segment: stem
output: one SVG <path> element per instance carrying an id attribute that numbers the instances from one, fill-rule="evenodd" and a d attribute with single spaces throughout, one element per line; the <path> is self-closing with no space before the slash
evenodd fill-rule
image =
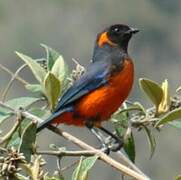
<path id="1" fill-rule="evenodd" d="M 144 176 L 145 176 L 146 179 L 149 179 L 137 166 L 124 155 L 121 151 L 117 151 L 116 153 L 120 159 L 127 163 L 128 166 L 131 167 L 131 168 Z"/>
<path id="2" fill-rule="evenodd" d="M 32 177 L 32 173 L 31 166 L 30 166 L 27 164 L 23 163 L 19 163 L 19 167 L 20 167 L 24 170 L 25 170 L 27 174 L 31 177 Z"/>
<path id="3" fill-rule="evenodd" d="M 76 156 L 74 157 L 79 156 L 92 156 L 96 154 L 96 153 L 97 152 L 88 150 L 76 151 L 65 151 L 59 150 L 61 151 L 38 151 L 37 154 L 46 155 L 59 156 L 57 157 L 66 156 Z"/>
<path id="4" fill-rule="evenodd" d="M 20 119 L 17 118 L 17 119 L 14 125 L 10 131 L 3 137 L 2 137 L 0 141 L 0 145 L 5 146 L 6 147 L 9 141 L 12 137 L 14 133 L 17 129 L 19 126 L 21 122 Z"/>
<path id="5" fill-rule="evenodd" d="M 63 137 L 67 140 L 70 141 L 78 146 L 83 149 L 93 151 L 95 152 L 95 155 L 99 156 L 99 157 L 102 161 L 116 169 L 124 174 L 134 178 L 138 180 L 147 180 L 150 178 L 144 178 L 146 177 L 120 163 L 110 157 L 101 151 L 96 149 L 93 147 L 84 142 L 72 135 L 58 128 L 51 125 L 50 124 L 47 128 L 57 134 Z M 32 119 L 32 121 L 41 123 L 43 120 L 33 115 L 26 111 L 22 111 L 24 112 L 21 112 L 24 117 Z M 13 111 L 15 113 L 17 112 L 12 108 L 8 106 L 1 101 L 0 100 L 0 105 L 8 109 Z"/>
<path id="6" fill-rule="evenodd" d="M 81 148 L 84 149 L 95 151 L 95 155 L 99 156 L 100 159 L 111 166 L 127 175 L 132 177 L 138 180 L 149 180 L 149 178 L 145 178 L 145 176 L 141 175 L 138 173 L 127 167 L 116 161 L 110 157 L 108 156 L 104 153 L 102 151 L 98 150 L 82 141 L 68 133 L 57 128 L 51 125 L 49 125 L 48 128 L 49 129 L 55 133 L 62 136 L 63 137 L 69 141 L 73 142 L 75 144 Z"/>
<path id="7" fill-rule="evenodd" d="M 143 111 L 138 107 L 129 107 L 131 108 L 123 109 L 114 114 L 117 115 L 115 114 L 120 114 L 124 112 L 135 111 Z"/>
<path id="8" fill-rule="evenodd" d="M 14 76 L 14 73 L 7 68 L 1 64 L 0 63 L 0 68 L 12 76 Z M 16 79 L 24 85 L 30 84 L 29 83 L 19 76 L 16 76 Z"/>
<path id="9" fill-rule="evenodd" d="M 9 90 L 11 87 L 14 81 L 18 75 L 20 71 L 26 67 L 28 65 L 24 64 L 19 68 L 18 68 L 16 72 L 13 74 L 11 79 L 5 88 L 5 89 L 2 94 L 2 101 L 5 101 L 5 99 Z"/>
<path id="10" fill-rule="evenodd" d="M 79 158 L 78 160 L 75 161 L 69 165 L 62 168 L 61 171 L 62 172 L 67 170 L 74 166 L 80 162 Z"/>

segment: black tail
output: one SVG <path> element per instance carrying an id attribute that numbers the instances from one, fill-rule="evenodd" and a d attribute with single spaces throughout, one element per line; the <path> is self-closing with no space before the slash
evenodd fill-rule
<path id="1" fill-rule="evenodd" d="M 57 112 L 52 114 L 49 118 L 40 123 L 37 128 L 37 133 L 44 129 L 45 128 L 50 124 L 51 124 L 53 120 L 64 112 L 66 111 L 64 110 Z"/>

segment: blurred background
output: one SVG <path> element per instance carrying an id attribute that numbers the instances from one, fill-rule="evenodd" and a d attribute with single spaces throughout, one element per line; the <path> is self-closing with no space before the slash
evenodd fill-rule
<path id="1" fill-rule="evenodd" d="M 23 63 L 15 56 L 14 51 L 16 50 L 35 58 L 45 56 L 44 50 L 40 47 L 40 43 L 44 43 L 55 49 L 62 54 L 72 69 L 73 66 L 71 58 L 77 59 L 81 64 L 86 66 L 91 58 L 96 34 L 108 25 L 116 23 L 123 23 L 128 24 L 141 30 L 131 41 L 129 51 L 135 62 L 136 74 L 134 88 L 129 98 L 135 101 L 141 101 L 146 105 L 150 105 L 144 100 L 140 100 L 142 95 L 138 86 L 138 78 L 145 77 L 160 82 L 167 78 L 171 88 L 171 93 L 174 94 L 175 90 L 181 83 L 180 75 L 181 71 L 181 1 L 175 0 L 166 0 L 162 1 L 154 0 L 139 0 L 135 1 L 129 0 L 98 0 L 76 0 L 72 1 L 62 0 L 18 0 L 14 1 L 8 0 L 0 0 L 0 63 L 14 71 Z M 149 148 L 145 137 L 142 132 L 135 132 L 137 156 L 136 163 L 147 175 L 156 180 L 168 180 L 172 179 L 181 172 L 181 144 L 180 139 L 181 135 L 181 131 L 166 126 L 160 133 L 155 132 L 157 143 L 156 153 L 153 158 L 149 161 Z M 97 163 L 90 174 L 90 179 L 107 180 L 111 179 L 116 180 L 120 179 L 120 174 L 115 170 L 102 163 Z M 42 149 L 48 146 L 50 142 L 63 146 L 67 144 L 67 142 L 48 131 L 44 131 L 38 136 L 39 144 Z M 82 129 L 69 127 L 62 127 L 69 132 L 93 145 L 98 145 L 94 138 L 86 129 Z M 26 91 L 20 84 L 16 83 L 9 94 L 8 98 L 26 95 Z M 6 73 L 0 70 L 0 92 L 10 78 Z M 22 75 L 28 82 L 36 82 L 29 70 L 24 70 Z M 52 170 L 56 167 L 55 159 L 49 158 L 48 168 Z M 71 170 L 65 173 L 65 179 L 70 179 Z"/>

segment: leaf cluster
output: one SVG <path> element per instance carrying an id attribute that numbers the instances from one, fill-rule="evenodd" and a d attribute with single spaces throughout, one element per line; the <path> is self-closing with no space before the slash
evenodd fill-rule
<path id="1" fill-rule="evenodd" d="M 34 59 L 17 51 L 16 53 L 23 62 L 31 71 L 37 81 L 37 82 L 33 84 L 25 81 L 16 74 L 23 84 L 27 91 L 33 93 L 33 96 L 22 97 L 18 97 L 1 102 L 10 107 L 9 109 L 0 105 L 0 125 L 7 124 L 9 123 L 10 119 L 15 119 L 14 124 L 7 133 L 3 133 L 0 139 L 0 143 L 1 147 L 0 152 L 0 169 L 1 167 L 0 176 L 3 177 L 12 176 L 17 179 L 28 179 L 29 176 L 33 179 L 63 179 L 60 168 L 57 167 L 59 173 L 51 177 L 45 169 L 44 171 L 45 162 L 43 157 L 38 155 L 38 150 L 36 142 L 36 128 L 37 124 L 30 119 L 21 117 L 21 110 L 26 109 L 32 114 L 42 119 L 46 119 L 57 105 L 59 99 L 70 85 L 85 72 L 84 67 L 77 63 L 76 69 L 70 72 L 67 65 L 62 56 L 56 51 L 42 43 L 42 47 L 46 50 L 46 58 Z M 111 121 L 114 128 L 114 133 L 124 141 L 124 145 L 123 149 L 125 153 L 133 163 L 135 163 L 136 153 L 136 143 L 133 135 L 139 131 L 144 131 L 150 147 L 150 157 L 152 157 L 155 151 L 156 144 L 155 135 L 154 137 L 155 130 L 158 132 L 162 130 L 165 125 L 172 126 L 181 129 L 181 123 L 179 120 L 181 117 L 181 99 L 179 95 L 180 88 L 177 88 L 176 95 L 172 96 L 170 94 L 169 85 L 167 79 L 160 84 L 145 78 L 141 78 L 139 82 L 140 87 L 150 102 L 152 106 L 147 108 L 139 102 L 125 102 L 121 108 L 111 116 Z M 98 158 L 96 155 L 88 158 L 81 157 L 77 167 L 72 174 L 72 180 L 87 180 L 89 171 L 93 166 Z M 15 114 L 10 108 L 16 109 L 17 113 Z M 13 164 L 10 160 L 13 153 Z M 54 146 L 55 149 L 59 150 L 55 144 Z M 14 154 L 16 154 L 16 158 L 14 158 Z"/>

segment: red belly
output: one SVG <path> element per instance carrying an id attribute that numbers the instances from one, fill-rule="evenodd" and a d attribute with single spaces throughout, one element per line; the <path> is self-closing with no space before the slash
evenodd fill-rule
<path id="1" fill-rule="evenodd" d="M 134 68 L 132 63 L 130 60 L 126 60 L 124 64 L 124 67 L 120 73 L 117 73 L 113 76 L 108 78 L 108 84 L 102 87 L 95 90 L 81 98 L 75 105 L 75 111 L 78 116 L 73 114 L 73 113 L 68 112 L 64 113 L 54 120 L 55 123 L 64 123 L 70 125 L 83 126 L 87 120 L 94 119 L 95 119 L 95 125 L 99 125 L 102 121 L 108 120 L 115 111 L 120 107 L 123 102 L 128 96 L 132 87 L 133 83 L 134 73 Z"/>

